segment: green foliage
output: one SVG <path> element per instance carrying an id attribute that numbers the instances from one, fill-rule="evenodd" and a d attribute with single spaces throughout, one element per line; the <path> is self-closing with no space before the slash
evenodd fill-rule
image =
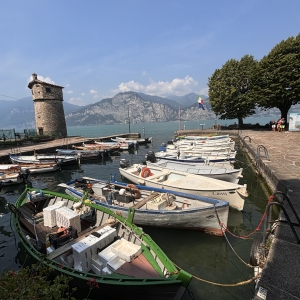
<path id="1" fill-rule="evenodd" d="M 254 88 L 251 92 L 251 97 L 257 104 L 259 106 L 266 109 L 276 107 L 281 111 L 281 117 L 287 118 L 288 112 L 292 105 L 297 104 L 300 100 L 300 33 L 295 37 L 291 37 L 286 40 L 284 40 L 275 46 L 268 55 L 264 56 L 258 64 L 256 70 L 253 75 Z"/>
<path id="2" fill-rule="evenodd" d="M 211 77 L 210 77 L 208 82 L 210 103 L 215 114 L 221 119 L 238 119 L 239 123 L 239 127 L 243 125 L 243 119 L 255 113 L 254 109 L 256 104 L 250 100 L 249 93 L 252 88 L 252 73 L 256 66 L 257 62 L 252 56 L 246 55 L 239 60 L 232 59 L 226 62 L 221 69 L 217 69 Z"/>
<path id="3" fill-rule="evenodd" d="M 55 276 L 53 280 L 50 280 L 51 270 L 42 264 L 38 264 L 30 267 L 23 268 L 18 271 L 4 271 L 0 279 L 0 299 L 9 299 L 36 300 L 41 299 L 46 300 L 51 299 L 55 300 L 66 299 L 76 299 L 70 296 L 76 289 L 69 291 L 69 283 L 72 278 L 62 275 Z"/>

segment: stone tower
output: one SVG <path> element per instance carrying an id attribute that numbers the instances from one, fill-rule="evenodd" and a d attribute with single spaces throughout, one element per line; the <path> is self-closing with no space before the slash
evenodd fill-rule
<path id="1" fill-rule="evenodd" d="M 67 130 L 64 112 L 63 101 L 63 93 L 62 91 L 63 87 L 45 82 L 37 79 L 37 74 L 32 74 L 32 79 L 27 86 L 32 90 L 32 94 L 34 105 L 36 126 L 36 130 L 39 135 L 49 135 L 57 137 L 67 137 Z"/>

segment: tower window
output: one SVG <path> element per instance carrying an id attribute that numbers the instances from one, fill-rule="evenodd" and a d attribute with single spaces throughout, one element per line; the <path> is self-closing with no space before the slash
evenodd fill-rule
<path id="1" fill-rule="evenodd" d="M 51 93 L 51 89 L 48 87 L 46 87 L 46 91 L 47 93 Z"/>

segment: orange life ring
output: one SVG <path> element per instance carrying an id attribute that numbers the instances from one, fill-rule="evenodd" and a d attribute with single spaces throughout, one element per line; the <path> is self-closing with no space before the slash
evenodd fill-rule
<path id="1" fill-rule="evenodd" d="M 142 169 L 141 173 L 141 177 L 145 178 L 150 176 L 154 174 L 150 171 L 150 169 L 146 167 Z"/>
<path id="2" fill-rule="evenodd" d="M 129 189 L 134 192 L 134 198 L 137 199 L 141 197 L 141 194 L 137 187 L 133 184 L 129 184 L 125 187 L 128 189 Z"/>

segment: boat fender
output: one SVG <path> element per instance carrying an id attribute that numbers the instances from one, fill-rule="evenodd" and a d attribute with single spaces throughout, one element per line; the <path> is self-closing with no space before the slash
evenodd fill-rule
<path id="1" fill-rule="evenodd" d="M 137 199 L 141 197 L 141 193 L 140 192 L 136 186 L 132 184 L 129 184 L 125 187 L 131 190 L 130 191 L 134 192 L 134 198 Z"/>
<path id="2" fill-rule="evenodd" d="M 146 178 L 153 175 L 153 174 L 150 170 L 150 169 L 146 167 L 144 168 L 143 168 L 141 172 L 141 176 L 142 178 Z"/>
<path id="3" fill-rule="evenodd" d="M 120 195 L 124 195 L 126 190 L 124 189 L 120 189 L 119 192 Z"/>

